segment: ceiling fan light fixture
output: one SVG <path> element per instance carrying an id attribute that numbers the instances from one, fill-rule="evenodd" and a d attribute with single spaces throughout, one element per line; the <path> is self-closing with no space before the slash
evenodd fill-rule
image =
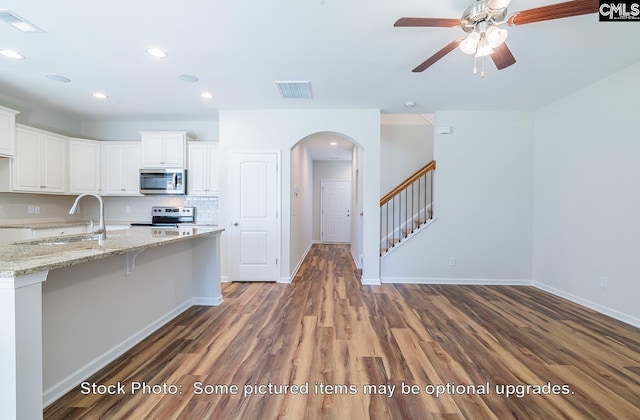
<path id="1" fill-rule="evenodd" d="M 475 54 L 477 49 L 480 38 L 480 34 L 477 32 L 471 32 L 464 40 L 460 42 L 459 47 L 462 52 L 470 55 Z"/>
<path id="2" fill-rule="evenodd" d="M 493 53 L 494 51 L 487 39 L 486 36 L 482 36 L 479 42 L 475 56 L 476 57 L 482 57 L 487 56 Z"/>
<path id="3" fill-rule="evenodd" d="M 496 48 L 504 43 L 508 35 L 508 30 L 502 29 L 497 26 L 490 26 L 487 30 L 485 34 L 488 43 L 491 48 Z"/>

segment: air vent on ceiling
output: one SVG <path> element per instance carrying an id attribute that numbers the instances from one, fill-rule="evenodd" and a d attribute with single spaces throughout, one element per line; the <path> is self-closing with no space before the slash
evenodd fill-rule
<path id="1" fill-rule="evenodd" d="M 285 99 L 312 99 L 311 90 L 309 81 L 276 81 L 275 83 L 282 98 Z"/>
<path id="2" fill-rule="evenodd" d="M 44 33 L 44 31 L 13 12 L 13 11 L 6 9 L 0 9 L 0 20 L 25 33 Z"/>

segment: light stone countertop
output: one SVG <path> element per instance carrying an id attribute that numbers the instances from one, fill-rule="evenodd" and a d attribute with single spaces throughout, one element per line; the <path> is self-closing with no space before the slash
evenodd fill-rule
<path id="1" fill-rule="evenodd" d="M 80 220 L 76 221 L 47 221 L 12 223 L 0 223 L 0 229 L 16 228 L 37 229 L 59 228 L 64 227 L 89 226 L 90 221 L 86 220 Z M 105 225 L 128 225 L 135 222 L 127 221 L 105 221 Z M 97 224 L 96 220 L 93 222 Z"/>
<path id="2" fill-rule="evenodd" d="M 133 227 L 128 229 L 109 231 L 106 240 L 101 243 L 96 240 L 50 245 L 39 244 L 43 242 L 53 242 L 57 239 L 69 238 L 70 236 L 18 241 L 10 244 L 0 245 L 0 278 L 15 277 L 72 265 L 121 254 L 131 251 L 162 245 L 221 232 L 225 230 L 209 226 L 191 226 L 176 228 Z M 95 235 L 89 234 L 77 236 L 91 237 Z"/>

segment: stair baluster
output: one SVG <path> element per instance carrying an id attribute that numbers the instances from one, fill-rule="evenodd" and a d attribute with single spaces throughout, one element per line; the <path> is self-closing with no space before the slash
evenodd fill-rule
<path id="1" fill-rule="evenodd" d="M 380 200 L 380 212 L 381 242 L 380 255 L 384 255 L 410 235 L 420 230 L 433 216 L 433 207 L 432 203 L 433 193 L 433 172 L 436 167 L 435 159 L 406 179 Z M 404 200 L 404 209 L 401 201 Z M 415 190 L 417 186 L 417 198 Z"/>

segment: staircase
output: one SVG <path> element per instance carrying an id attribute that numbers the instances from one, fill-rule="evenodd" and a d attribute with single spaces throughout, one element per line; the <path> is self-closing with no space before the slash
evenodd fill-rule
<path id="1" fill-rule="evenodd" d="M 401 183 L 380 199 L 381 230 L 380 257 L 390 252 L 412 236 L 416 234 L 433 220 L 433 207 L 432 203 L 433 191 L 433 173 L 436 168 L 436 161 L 433 160 Z"/>

